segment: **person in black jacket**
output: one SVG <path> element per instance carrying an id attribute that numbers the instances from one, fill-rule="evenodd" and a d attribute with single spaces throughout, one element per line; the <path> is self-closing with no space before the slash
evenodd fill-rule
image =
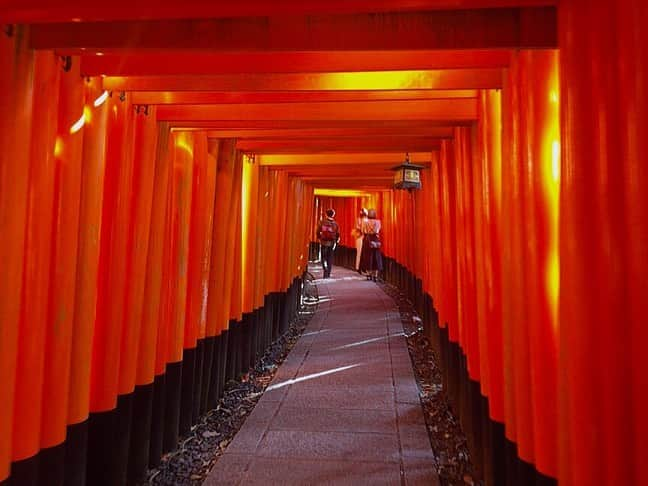
<path id="1" fill-rule="evenodd" d="M 323 278 L 330 278 L 331 274 L 331 270 L 333 263 L 333 253 L 340 238 L 340 233 L 338 224 L 335 220 L 335 210 L 329 208 L 326 212 L 326 218 L 321 220 L 318 224 L 317 233 L 320 242 L 321 252 L 321 258 L 324 275 Z"/>

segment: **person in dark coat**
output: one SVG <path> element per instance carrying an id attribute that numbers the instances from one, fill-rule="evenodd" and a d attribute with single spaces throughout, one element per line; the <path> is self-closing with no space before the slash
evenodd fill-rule
<path id="1" fill-rule="evenodd" d="M 333 261 L 333 254 L 340 238 L 340 233 L 338 224 L 335 220 L 335 210 L 329 208 L 326 212 L 326 218 L 321 220 L 318 224 L 317 233 L 320 242 L 321 254 L 321 258 L 323 270 L 323 278 L 330 278 Z"/>

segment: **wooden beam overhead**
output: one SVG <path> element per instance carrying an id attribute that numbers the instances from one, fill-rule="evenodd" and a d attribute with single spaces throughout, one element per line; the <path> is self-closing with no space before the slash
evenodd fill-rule
<path id="1" fill-rule="evenodd" d="M 61 0 L 54 2 L 47 0 L 3 0 L 0 12 L 0 21 L 4 23 L 26 23 L 133 20 L 214 18 L 256 16 L 378 12 L 407 11 L 442 9 L 465 9 L 480 8 L 555 5 L 557 1 L 547 0 L 329 0 L 325 2 L 318 0 L 247 0 L 243 2 L 234 2 L 230 0 L 185 0 L 181 2 L 150 0 L 113 0 L 109 3 L 83 0 Z"/>
<path id="2" fill-rule="evenodd" d="M 314 129 L 339 129 L 343 128 L 364 129 L 378 128 L 383 129 L 402 129 L 413 128 L 420 129 L 434 127 L 465 126 L 472 124 L 474 120 L 390 120 L 378 118 L 380 119 L 356 120 L 335 119 L 331 120 L 286 120 L 282 119 L 262 120 L 242 120 L 222 119 L 200 120 L 175 120 L 169 123 L 171 130 L 188 131 L 220 130 L 265 129 L 293 129 L 297 128 Z"/>
<path id="3" fill-rule="evenodd" d="M 399 163 L 399 159 L 392 155 L 392 161 L 387 163 L 380 163 L 353 165 L 348 164 L 342 165 L 339 164 L 326 166 L 316 165 L 293 167 L 295 166 L 274 166 L 272 170 L 282 170 L 290 175 L 314 177 L 322 179 L 329 178 L 335 179 L 340 177 L 353 178 L 361 178 L 371 174 L 371 177 L 382 178 L 389 174 L 393 175 L 390 169 Z"/>
<path id="4" fill-rule="evenodd" d="M 261 129 L 293 129 L 297 128 L 312 129 L 371 129 L 375 128 L 384 129 L 405 129 L 409 128 L 418 129 L 437 127 L 469 126 L 475 121 L 471 120 L 460 121 L 456 120 L 386 120 L 379 119 L 377 120 L 209 120 L 205 121 L 187 120 L 177 120 L 169 122 L 171 131 L 206 131 Z"/>
<path id="5" fill-rule="evenodd" d="M 217 120 L 243 120 L 247 121 L 258 120 L 329 120 L 333 121 L 344 120 L 370 120 L 379 118 L 385 120 L 443 120 L 446 124 L 448 120 L 457 120 L 468 121 L 477 119 L 477 103 L 475 99 L 460 99 L 462 100 L 391 101 L 332 103 L 261 104 L 255 105 L 244 104 L 236 105 L 179 105 L 159 106 L 157 110 L 157 120 L 175 121 L 180 120 L 202 121 Z"/>
<path id="6" fill-rule="evenodd" d="M 339 183 L 340 181 L 344 181 L 348 183 L 349 176 L 346 174 L 335 174 L 327 176 L 318 176 L 308 175 L 308 173 L 296 174 L 291 172 L 290 175 L 298 176 L 301 179 L 309 182 L 314 181 L 324 183 Z M 361 179 L 361 182 L 366 183 L 383 183 L 388 180 L 393 180 L 393 172 L 380 171 L 378 176 L 372 171 L 370 171 L 365 168 L 364 173 L 358 174 L 357 179 Z"/>
<path id="7" fill-rule="evenodd" d="M 506 50 L 483 50 L 435 51 L 333 51 L 301 52 L 228 52 L 220 53 L 171 50 L 151 53 L 142 51 L 109 53 L 103 52 L 99 55 L 78 50 L 70 52 L 59 51 L 60 54 L 81 54 L 81 73 L 85 76 L 125 76 L 235 74 L 335 72 L 484 68 L 505 68 L 510 64 L 510 52 Z"/>
<path id="8" fill-rule="evenodd" d="M 440 145 L 440 139 L 425 137 L 384 137 L 382 138 L 336 138 L 291 140 L 287 139 L 269 140 L 238 140 L 236 147 L 241 151 L 259 154 L 319 153 L 336 152 L 360 152 L 364 153 L 373 151 L 380 152 L 391 152 L 400 153 L 438 149 Z"/>
<path id="9" fill-rule="evenodd" d="M 435 99 L 477 98 L 477 90 L 445 90 L 361 91 L 303 91 L 241 92 L 216 92 L 138 91 L 132 92 L 133 103 L 148 105 L 181 104 L 277 103 L 312 102 L 380 101 L 412 99 L 426 100 Z"/>
<path id="10" fill-rule="evenodd" d="M 330 189 L 334 190 L 337 189 L 352 189 L 366 191 L 378 191 L 391 189 L 393 186 L 393 177 L 391 180 L 377 181 L 350 181 L 346 180 L 330 181 L 308 181 L 309 184 L 321 190 Z"/>
<path id="11" fill-rule="evenodd" d="M 37 49 L 163 49 L 202 49 L 214 51 L 307 51 L 330 50 L 351 51 L 376 50 L 485 49 L 510 48 L 557 48 L 556 8 L 551 7 L 512 8 L 347 14 L 337 15 L 281 15 L 235 18 L 180 20 L 51 23 L 33 25 L 31 32 L 31 46 Z"/>
<path id="12" fill-rule="evenodd" d="M 502 69 L 453 69 L 451 70 L 425 70 L 369 72 L 294 74 L 263 74 L 249 75 L 243 74 L 196 76 L 166 76 L 154 77 L 144 76 L 122 77 L 105 77 L 102 82 L 105 89 L 119 91 L 341 91 L 430 90 L 467 90 L 497 88 L 502 88 Z"/>
<path id="13" fill-rule="evenodd" d="M 453 138 L 453 127 L 395 127 L 351 128 L 314 128 L 272 129 L 234 129 L 208 130 L 206 135 L 210 138 L 236 138 L 240 140 L 250 139 L 265 140 L 273 140 L 278 138 L 291 140 L 331 138 L 351 138 L 355 139 L 362 138 L 370 138 L 374 139 L 385 137 L 401 138 L 416 137 L 441 138 Z"/>
<path id="14" fill-rule="evenodd" d="M 403 162 L 404 154 L 400 157 L 396 156 L 392 153 L 339 153 L 335 154 L 262 155 L 257 158 L 258 163 L 263 166 L 284 167 L 306 167 L 319 166 L 352 165 L 375 165 L 379 164 L 396 165 Z M 410 153 L 410 159 L 412 163 L 429 164 L 431 161 L 431 155 L 432 151 Z"/>

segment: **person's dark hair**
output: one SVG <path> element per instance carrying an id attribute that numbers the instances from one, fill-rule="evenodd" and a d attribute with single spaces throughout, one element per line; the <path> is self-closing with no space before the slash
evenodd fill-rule
<path id="1" fill-rule="evenodd" d="M 376 211 L 375 209 L 369 209 L 368 212 L 368 218 L 371 219 L 376 219 L 377 216 Z"/>
<path id="2" fill-rule="evenodd" d="M 336 214 L 334 209 L 331 208 L 326 210 L 326 215 L 331 218 L 333 218 L 335 215 Z"/>

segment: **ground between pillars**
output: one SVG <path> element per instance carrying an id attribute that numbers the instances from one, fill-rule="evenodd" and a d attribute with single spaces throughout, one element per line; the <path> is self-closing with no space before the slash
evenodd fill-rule
<path id="1" fill-rule="evenodd" d="M 428 433 L 436 462 L 437 471 L 441 486 L 483 486 L 483 482 L 476 479 L 466 437 L 455 414 L 450 405 L 446 396 L 438 358 L 432 348 L 429 340 L 423 331 L 422 321 L 416 312 L 412 304 L 398 288 L 390 284 L 380 282 L 380 286 L 384 292 L 394 300 L 398 307 L 412 363 Z"/>

